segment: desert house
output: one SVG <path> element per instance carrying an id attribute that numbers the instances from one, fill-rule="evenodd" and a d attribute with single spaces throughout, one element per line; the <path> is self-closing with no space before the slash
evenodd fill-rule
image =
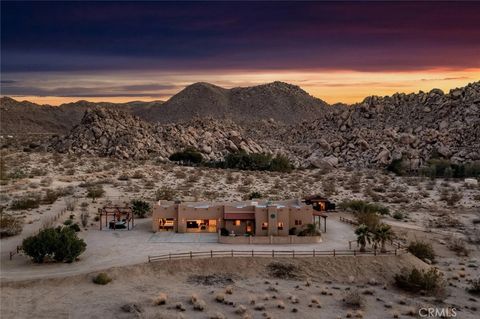
<path id="1" fill-rule="evenodd" d="M 307 205 L 300 200 L 293 200 L 272 202 L 266 201 L 222 202 L 180 202 L 158 201 L 154 206 L 152 219 L 154 232 L 161 231 L 174 231 L 179 233 L 194 232 L 218 232 L 222 229 L 233 235 L 278 236 L 287 236 L 292 228 L 298 231 L 320 219 L 312 206 Z"/>

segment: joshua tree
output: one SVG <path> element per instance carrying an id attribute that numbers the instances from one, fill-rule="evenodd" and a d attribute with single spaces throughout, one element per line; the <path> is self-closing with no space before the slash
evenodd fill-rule
<path id="1" fill-rule="evenodd" d="M 366 244 L 371 242 L 371 234 L 368 228 L 365 224 L 362 224 L 358 226 L 358 227 L 355 231 L 356 236 L 357 234 L 357 242 L 360 246 L 360 250 L 361 252 L 365 252 L 365 250 Z"/>
<path id="2" fill-rule="evenodd" d="M 376 229 L 373 236 L 373 240 L 377 243 L 380 243 L 381 247 L 381 252 L 384 253 L 386 252 L 386 248 L 385 245 L 387 241 L 392 239 L 394 237 L 394 233 L 392 230 L 390 225 L 384 224 L 380 224 Z"/>

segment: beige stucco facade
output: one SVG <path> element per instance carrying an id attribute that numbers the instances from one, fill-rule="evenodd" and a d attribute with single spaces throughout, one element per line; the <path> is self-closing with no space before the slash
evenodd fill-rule
<path id="1" fill-rule="evenodd" d="M 247 233 L 258 236 L 288 236 L 289 229 L 295 227 L 299 232 L 305 225 L 313 222 L 313 209 L 311 205 L 306 205 L 299 200 L 291 200 L 289 201 L 267 202 L 250 201 L 240 202 L 185 202 L 179 203 L 160 201 L 154 205 L 153 214 L 153 232 L 168 230 L 181 233 L 190 232 L 217 232 L 224 227 L 228 232 L 237 235 L 242 235 Z"/>

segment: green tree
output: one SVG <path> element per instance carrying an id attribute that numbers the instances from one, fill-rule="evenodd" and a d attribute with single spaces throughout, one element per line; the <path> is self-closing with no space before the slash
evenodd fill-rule
<path id="1" fill-rule="evenodd" d="M 394 233 L 390 225 L 384 224 L 380 224 L 375 230 L 373 235 L 373 239 L 375 243 L 380 243 L 381 247 L 381 252 L 384 253 L 386 252 L 386 243 L 388 240 L 392 240 L 394 236 Z"/>
<path id="2" fill-rule="evenodd" d="M 150 211 L 151 210 L 151 206 L 148 202 L 141 200 L 132 200 L 131 205 L 132 203 L 132 210 L 134 214 L 140 218 L 144 218 Z"/>
<path id="3" fill-rule="evenodd" d="M 368 228 L 365 224 L 362 224 L 358 226 L 358 227 L 355 231 L 356 236 L 357 234 L 357 242 L 360 246 L 360 251 L 365 253 L 366 249 L 366 244 L 371 242 L 371 233 Z"/>
<path id="4" fill-rule="evenodd" d="M 47 255 L 48 256 L 59 262 L 64 261 L 70 263 L 74 261 L 79 255 L 85 251 L 86 247 L 86 243 L 76 235 L 75 231 L 68 227 L 59 227 L 55 228 L 47 228 L 42 230 L 36 235 L 28 237 L 23 240 L 22 247 L 25 253 L 32 258 L 35 263 L 42 263 Z"/>

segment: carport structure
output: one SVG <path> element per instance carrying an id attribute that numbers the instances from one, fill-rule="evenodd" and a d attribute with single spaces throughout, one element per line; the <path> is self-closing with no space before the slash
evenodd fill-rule
<path id="1" fill-rule="evenodd" d="M 134 215 L 131 207 L 127 206 L 117 206 L 111 205 L 113 206 L 106 206 L 98 209 L 100 225 L 100 230 L 102 230 L 103 221 L 102 219 L 104 216 L 105 222 L 105 227 L 115 230 L 116 229 L 121 227 L 119 227 L 121 224 L 124 229 L 126 225 L 127 231 L 134 227 Z M 109 216 L 111 217 L 109 223 Z"/>

